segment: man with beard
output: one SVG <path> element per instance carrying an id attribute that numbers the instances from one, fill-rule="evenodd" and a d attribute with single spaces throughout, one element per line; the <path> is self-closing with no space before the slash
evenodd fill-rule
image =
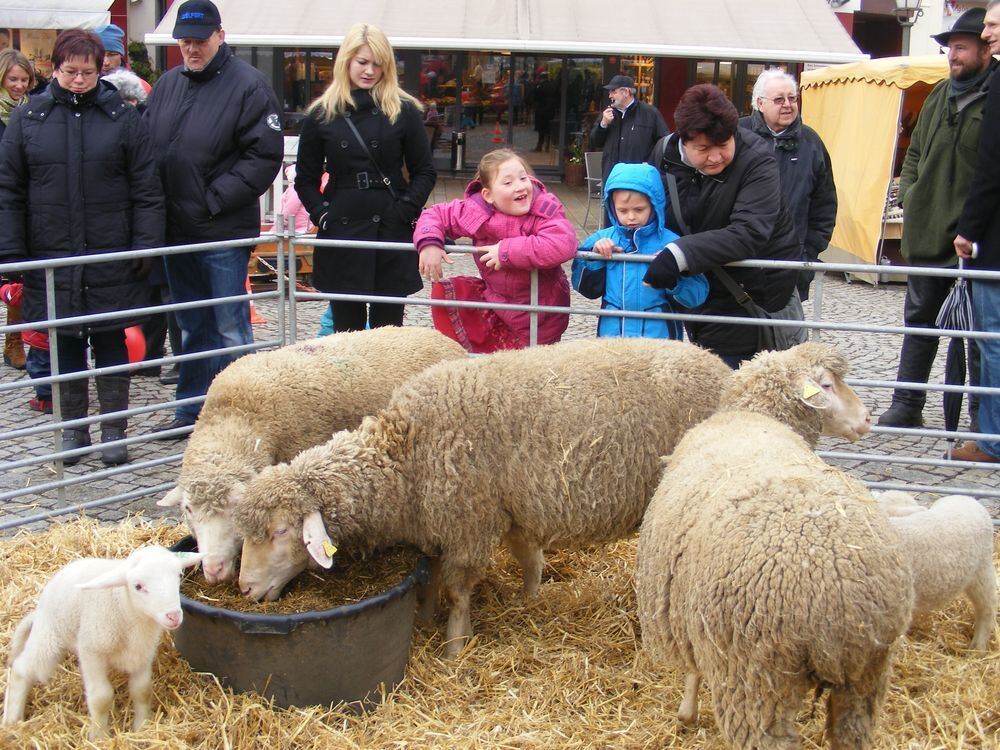
<path id="1" fill-rule="evenodd" d="M 923 105 L 903 163 L 898 199 L 904 210 L 902 253 L 909 266 L 954 267 L 957 263 L 953 241 L 957 233 L 957 223 L 974 174 L 986 91 L 985 85 L 992 71 L 989 45 L 980 38 L 984 25 L 984 8 L 972 8 L 961 15 L 950 30 L 932 37 L 941 45 L 946 47 L 951 76 L 936 85 Z M 954 281 L 949 277 L 909 276 L 904 305 L 905 326 L 931 328 Z M 905 335 L 897 371 L 897 381 L 926 383 L 939 346 L 939 336 Z M 922 412 L 927 392 L 897 387 L 893 393 L 891 406 L 879 417 L 879 426 L 922 427 Z M 970 346 L 970 383 L 978 385 L 979 367 L 978 347 Z"/>

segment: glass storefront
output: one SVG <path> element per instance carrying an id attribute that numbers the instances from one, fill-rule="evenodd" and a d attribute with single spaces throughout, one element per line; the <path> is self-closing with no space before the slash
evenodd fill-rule
<path id="1" fill-rule="evenodd" d="M 644 56 L 572 57 L 479 51 L 439 51 L 397 50 L 397 65 L 401 87 L 417 96 L 425 107 L 425 126 L 439 168 L 451 169 L 453 133 L 462 131 L 465 140 L 463 169 L 472 170 L 483 154 L 496 147 L 513 146 L 542 174 L 559 174 L 567 157 L 589 150 L 589 133 L 609 102 L 602 85 L 619 71 L 635 79 L 638 99 L 671 111 L 684 88 L 697 83 L 714 83 L 728 94 L 742 114 L 750 113 L 752 88 L 761 71 L 774 64 L 712 60 L 669 60 Z M 235 52 L 269 76 L 284 107 L 284 128 L 288 135 L 297 133 L 307 106 L 325 90 L 331 80 L 336 49 L 237 47 Z M 660 82 L 660 72 L 667 63 L 681 66 L 679 77 L 672 74 Z M 687 64 L 687 85 L 681 85 Z"/>

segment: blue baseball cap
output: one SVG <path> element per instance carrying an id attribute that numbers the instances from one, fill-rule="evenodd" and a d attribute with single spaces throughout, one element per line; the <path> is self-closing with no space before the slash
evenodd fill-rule
<path id="1" fill-rule="evenodd" d="M 221 27 L 221 18 L 217 6 L 210 0 L 188 0 L 180 5 L 172 35 L 176 39 L 207 39 L 217 30 Z"/>

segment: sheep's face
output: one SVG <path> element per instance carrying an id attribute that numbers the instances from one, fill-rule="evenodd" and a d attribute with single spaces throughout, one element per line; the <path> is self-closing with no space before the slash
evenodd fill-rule
<path id="1" fill-rule="evenodd" d="M 211 584 L 232 580 L 241 548 L 242 538 L 236 530 L 232 518 L 232 508 L 237 496 L 237 489 L 230 490 L 228 503 L 224 506 L 194 502 L 190 492 L 178 486 L 156 503 L 162 507 L 180 507 L 185 522 L 198 543 L 198 549 L 204 555 L 202 566 L 206 581 Z"/>
<path id="2" fill-rule="evenodd" d="M 307 567 L 309 556 L 302 538 L 302 518 L 286 513 L 280 513 L 273 516 L 268 525 L 263 539 L 247 538 L 244 542 L 240 567 L 239 586 L 242 593 L 249 598 L 258 601 L 276 601 L 286 584 Z"/>
<path id="3" fill-rule="evenodd" d="M 82 589 L 94 589 L 123 587 L 132 606 L 167 630 L 174 630 L 180 626 L 183 618 L 179 593 L 180 580 L 183 570 L 200 562 L 203 555 L 196 553 L 173 553 L 161 547 L 151 546 L 135 550 L 126 560 L 122 561 L 113 568 L 89 581 L 77 585 Z"/>
<path id="4" fill-rule="evenodd" d="M 810 376 L 804 379 L 802 387 L 802 402 L 820 412 L 822 420 L 821 435 L 840 437 L 854 442 L 867 434 L 872 426 L 870 413 L 853 390 L 836 373 L 825 367 L 816 367 Z"/>

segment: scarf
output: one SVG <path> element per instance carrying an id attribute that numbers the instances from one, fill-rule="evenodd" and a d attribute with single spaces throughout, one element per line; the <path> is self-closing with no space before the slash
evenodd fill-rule
<path id="1" fill-rule="evenodd" d="M 14 109 L 28 102 L 28 98 L 27 94 L 18 101 L 13 100 L 6 89 L 0 87 L 0 119 L 6 128 L 9 123 L 10 116 Z"/>
<path id="2" fill-rule="evenodd" d="M 993 66 L 989 65 L 982 73 L 970 79 L 960 81 L 952 78 L 950 82 L 950 97 L 956 98 L 979 88 L 985 81 L 993 71 Z"/>

